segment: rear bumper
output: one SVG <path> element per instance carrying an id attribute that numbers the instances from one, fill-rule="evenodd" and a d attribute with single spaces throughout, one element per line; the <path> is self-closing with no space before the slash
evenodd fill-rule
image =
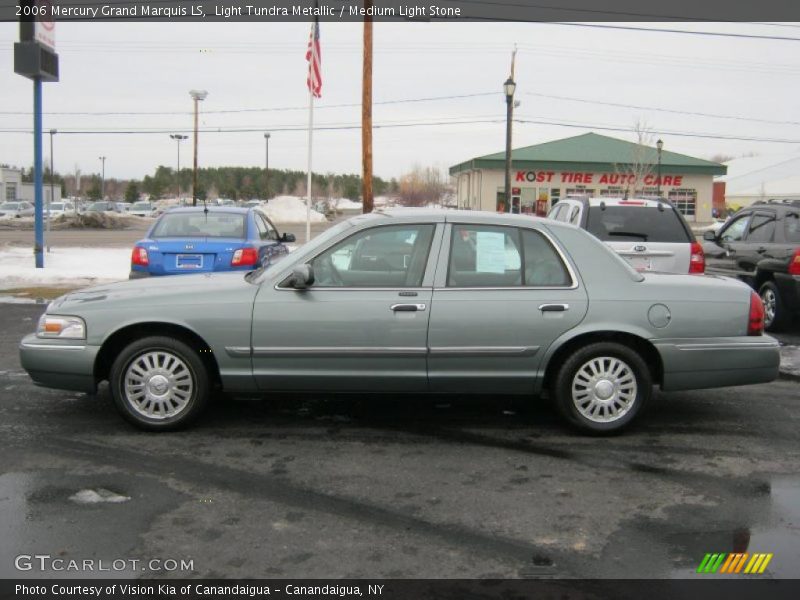
<path id="1" fill-rule="evenodd" d="M 663 375 L 662 390 L 667 391 L 698 389 L 766 383 L 777 379 L 779 375 L 780 358 L 779 343 L 768 335 L 748 337 L 673 339 L 652 340 L 660 355 L 663 367 Z"/>
<path id="2" fill-rule="evenodd" d="M 129 274 L 129 279 L 138 279 L 150 277 L 151 275 L 149 272 L 145 271 L 141 271 L 131 270 Z"/>
<path id="3" fill-rule="evenodd" d="M 21 341 L 19 348 L 21 366 L 28 372 L 35 384 L 50 388 L 95 393 L 97 386 L 94 376 L 94 363 L 99 350 L 98 346 L 86 345 L 84 341 L 46 340 L 39 338 L 34 334 L 30 334 Z"/>
<path id="4" fill-rule="evenodd" d="M 794 276 L 787 273 L 774 273 L 774 279 L 775 283 L 778 288 L 781 299 L 788 310 L 794 313 L 800 313 L 800 276 Z"/>

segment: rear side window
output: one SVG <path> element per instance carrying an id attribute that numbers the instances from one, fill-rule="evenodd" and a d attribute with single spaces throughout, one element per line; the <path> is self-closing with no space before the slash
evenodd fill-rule
<path id="1" fill-rule="evenodd" d="M 784 217 L 785 235 L 786 241 L 792 243 L 800 243 L 800 216 L 796 213 L 789 213 Z"/>
<path id="2" fill-rule="evenodd" d="M 679 217 L 674 209 L 665 207 L 661 211 L 656 207 L 628 206 L 607 206 L 603 208 L 596 206 L 589 207 L 587 229 L 602 241 L 634 241 L 657 242 L 673 242 L 678 243 L 691 241 Z"/>
<path id="3" fill-rule="evenodd" d="M 760 214 L 756 214 L 751 221 L 749 232 L 747 236 L 747 241 L 752 242 L 763 242 L 767 243 L 772 242 L 775 230 L 775 217 L 772 215 Z"/>

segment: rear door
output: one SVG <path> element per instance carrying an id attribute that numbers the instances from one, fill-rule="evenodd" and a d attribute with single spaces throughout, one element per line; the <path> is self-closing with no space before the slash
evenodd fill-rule
<path id="1" fill-rule="evenodd" d="M 532 393 L 540 376 L 541 356 L 556 338 L 579 323 L 584 318 L 587 308 L 587 297 L 571 266 L 551 239 L 542 231 L 524 228 L 467 223 L 454 223 L 446 227 L 436 275 L 428 339 L 429 350 L 428 373 L 430 390 L 434 392 L 485 393 Z"/>
<path id="2" fill-rule="evenodd" d="M 593 205 L 588 209 L 587 230 L 606 243 L 631 264 L 636 270 L 674 273 L 689 273 L 692 239 L 678 213 L 670 205 L 631 200 L 597 206 Z"/>

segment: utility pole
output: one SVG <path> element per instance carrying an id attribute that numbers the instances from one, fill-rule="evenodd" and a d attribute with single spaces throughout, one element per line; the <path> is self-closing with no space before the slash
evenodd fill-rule
<path id="1" fill-rule="evenodd" d="M 269 187 L 269 146 L 270 132 L 264 133 L 265 143 L 265 180 L 266 196 L 265 200 L 269 200 L 270 196 Z"/>
<path id="2" fill-rule="evenodd" d="M 364 0 L 364 8 L 367 13 L 364 18 L 363 41 L 362 99 L 362 191 L 363 213 L 369 213 L 373 211 L 374 201 L 373 197 L 372 132 L 372 73 L 373 51 L 373 22 L 369 12 L 373 4 L 372 0 Z"/>
<path id="3" fill-rule="evenodd" d="M 514 99 L 516 84 L 514 80 L 514 74 L 516 47 L 512 55 L 510 76 L 503 85 L 504 93 L 506 98 L 507 108 L 506 138 L 505 161 L 505 178 L 504 182 L 505 212 L 513 212 L 511 196 L 511 176 L 512 154 L 512 130 Z"/>
<path id="4" fill-rule="evenodd" d="M 53 142 L 53 138 L 57 131 L 56 129 L 50 129 L 49 133 L 50 135 L 50 195 L 47 207 L 47 226 L 46 247 L 48 254 L 50 251 L 50 243 L 49 245 L 51 228 L 51 204 L 54 199 L 54 156 L 53 151 L 54 147 Z"/>
<path id="5" fill-rule="evenodd" d="M 182 141 L 188 139 L 188 136 L 179 134 L 170 134 L 170 138 L 176 141 L 177 145 L 177 167 L 176 171 L 177 191 L 177 197 L 180 198 L 180 145 Z"/>
<path id="6" fill-rule="evenodd" d="M 657 158 L 658 162 L 657 171 L 657 195 L 660 200 L 661 197 L 661 180 L 662 178 L 661 173 L 662 151 L 663 146 L 663 142 L 660 138 L 656 143 L 657 149 Z"/>
<path id="7" fill-rule="evenodd" d="M 204 90 L 190 90 L 189 94 L 193 98 L 194 104 L 194 152 L 193 173 L 192 204 L 195 207 L 197 203 L 197 195 L 196 191 L 197 187 L 198 150 L 198 103 L 207 97 L 208 92 Z"/>
<path id="8" fill-rule="evenodd" d="M 99 159 L 102 163 L 101 186 L 101 200 L 105 200 L 104 184 L 105 174 L 104 176 L 105 166 L 106 156 L 100 156 Z"/>

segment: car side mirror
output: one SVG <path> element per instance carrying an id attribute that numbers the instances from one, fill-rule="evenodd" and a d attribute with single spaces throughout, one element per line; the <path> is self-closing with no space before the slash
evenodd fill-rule
<path id="1" fill-rule="evenodd" d="M 703 237 L 704 241 L 710 241 L 715 242 L 717 239 L 716 233 L 713 231 L 709 230 L 704 232 Z"/>
<path id="2" fill-rule="evenodd" d="M 285 243 L 289 243 L 294 242 L 296 241 L 296 237 L 294 234 L 290 233 L 283 233 L 281 237 L 281 241 Z"/>
<path id="3" fill-rule="evenodd" d="M 313 285 L 315 280 L 313 268 L 308 264 L 295 265 L 292 273 L 291 284 L 293 288 L 303 290 Z"/>

